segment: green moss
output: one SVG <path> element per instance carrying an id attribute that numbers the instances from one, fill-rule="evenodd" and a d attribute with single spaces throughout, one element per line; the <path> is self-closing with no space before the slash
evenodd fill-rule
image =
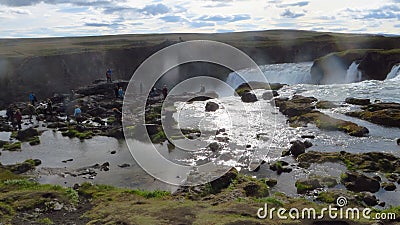
<path id="1" fill-rule="evenodd" d="M 3 148 L 4 150 L 13 151 L 21 150 L 21 142 L 16 142 L 12 143 L 8 143 L 3 146 Z"/>
<path id="2" fill-rule="evenodd" d="M 267 197 L 265 198 L 258 198 L 254 199 L 254 202 L 265 203 L 271 204 L 271 206 L 276 207 L 280 207 L 284 206 L 284 202 L 281 200 L 275 197 Z"/>
<path id="3" fill-rule="evenodd" d="M 46 218 L 39 219 L 36 221 L 37 223 L 51 225 L 55 223 L 50 219 L 46 217 Z"/>
<path id="4" fill-rule="evenodd" d="M 330 192 L 320 192 L 317 197 L 317 200 L 325 203 L 335 203 L 337 198 L 337 197 L 334 193 Z"/>
<path id="5" fill-rule="evenodd" d="M 166 140 L 167 140 L 167 138 L 163 130 L 159 130 L 156 134 L 152 135 L 150 138 L 153 143 L 160 143 Z"/>
<path id="6" fill-rule="evenodd" d="M 28 140 L 29 144 L 33 146 L 34 145 L 39 145 L 41 143 L 39 137 L 37 136 L 35 137 L 33 137 Z"/>
<path id="7" fill-rule="evenodd" d="M 310 190 L 314 190 L 313 189 L 311 185 L 306 185 L 302 183 L 298 182 L 295 183 L 296 190 L 297 188 L 297 193 L 304 193 Z"/>
<path id="8" fill-rule="evenodd" d="M 65 136 L 72 138 L 76 137 L 82 140 L 87 139 L 91 139 L 94 135 L 93 131 L 90 131 L 80 132 L 74 129 L 70 129 L 62 133 L 62 135 Z"/>
<path id="9" fill-rule="evenodd" d="M 125 192 L 130 193 L 144 197 L 148 199 L 151 198 L 161 198 L 165 197 L 170 196 L 170 192 L 157 190 L 153 191 L 139 190 L 130 190 Z"/>

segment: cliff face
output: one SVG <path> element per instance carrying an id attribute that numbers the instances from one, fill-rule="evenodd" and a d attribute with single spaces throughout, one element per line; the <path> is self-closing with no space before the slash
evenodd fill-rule
<path id="1" fill-rule="evenodd" d="M 177 42 L 181 36 L 184 41 L 204 39 L 220 41 L 234 46 L 247 53 L 258 65 L 276 63 L 310 61 L 334 51 L 341 51 L 351 48 L 365 48 L 369 47 L 386 49 L 390 49 L 400 45 L 400 38 L 390 38 L 373 36 L 294 31 L 278 30 L 274 31 L 219 34 L 171 34 L 149 35 L 130 35 L 95 37 L 35 39 L 22 39 L 0 40 L 0 102 L 0 108 L 14 101 L 21 101 L 28 100 L 27 94 L 31 91 L 35 92 L 38 98 L 42 99 L 50 96 L 54 93 L 68 93 L 71 89 L 89 84 L 95 79 L 105 79 L 105 70 L 112 67 L 114 79 L 125 79 L 129 80 L 136 69 L 145 59 L 161 49 Z M 203 75 L 210 75 L 224 80 L 230 71 L 223 67 L 207 63 L 188 63 L 168 72 L 178 75 L 179 79 L 164 81 L 172 84 L 192 76 Z"/>
<path id="2" fill-rule="evenodd" d="M 315 84 L 322 84 L 339 83 L 336 81 L 344 81 L 344 77 L 348 68 L 354 62 L 359 62 L 358 70 L 362 72 L 362 80 L 385 80 L 387 75 L 391 70 L 393 66 L 400 62 L 400 49 L 393 49 L 391 50 L 351 50 L 343 52 L 332 53 L 320 58 L 316 59 L 311 69 L 311 77 Z"/>

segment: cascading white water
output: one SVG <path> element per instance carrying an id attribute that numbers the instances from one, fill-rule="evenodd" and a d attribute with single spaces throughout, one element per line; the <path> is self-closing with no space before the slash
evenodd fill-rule
<path id="1" fill-rule="evenodd" d="M 266 79 L 269 83 L 279 83 L 292 85 L 295 84 L 310 84 L 314 83 L 311 79 L 310 70 L 313 62 L 305 62 L 303 63 L 291 63 L 275 64 L 265 65 L 259 66 L 261 70 L 265 75 Z M 233 88 L 237 88 L 241 84 L 245 82 L 252 81 L 266 81 L 264 80 L 256 80 L 254 74 L 256 72 L 245 68 L 244 70 L 238 71 L 238 73 L 234 72 L 230 73 L 226 81 L 227 84 Z M 341 78 L 333 83 L 342 84 L 360 82 L 362 79 L 362 72 L 358 69 L 359 63 L 353 62 L 349 67 L 346 72 L 346 73 L 341 76 L 337 76 Z M 396 77 L 400 78 L 400 64 L 396 64 L 392 69 L 390 73 L 388 73 L 386 80 L 395 78 Z M 242 77 L 238 75 L 239 72 L 242 76 Z"/>
<path id="2" fill-rule="evenodd" d="M 311 62 L 305 62 L 301 63 L 291 63 L 275 64 L 265 65 L 259 66 L 261 70 L 264 74 L 266 78 L 269 83 L 297 84 L 304 83 L 311 83 L 311 79 L 310 70 L 313 63 Z M 227 84 L 234 88 L 238 87 L 242 83 L 250 81 L 261 81 L 259 80 L 255 80 L 253 75 L 255 71 L 245 69 L 237 72 L 243 76 L 241 77 L 235 72 L 230 73 L 226 81 Z"/>
<path id="3" fill-rule="evenodd" d="M 359 63 L 353 62 L 348 69 L 346 75 L 345 79 L 345 83 L 350 83 L 357 82 L 361 81 L 362 76 L 362 72 L 358 70 Z"/>
<path id="4" fill-rule="evenodd" d="M 393 66 L 391 71 L 388 74 L 386 78 L 386 80 L 395 78 L 396 77 L 400 75 L 400 64 L 395 65 Z"/>

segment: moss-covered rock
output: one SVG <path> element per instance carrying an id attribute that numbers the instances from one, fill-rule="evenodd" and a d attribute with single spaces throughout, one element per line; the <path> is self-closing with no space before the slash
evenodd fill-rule
<path id="1" fill-rule="evenodd" d="M 42 142 L 40 142 L 40 139 L 37 135 L 36 137 L 30 138 L 28 141 L 30 145 L 35 146 L 33 145 L 38 145 Z"/>
<path id="2" fill-rule="evenodd" d="M 371 104 L 370 99 L 363 99 L 357 98 L 349 97 L 345 99 L 345 102 L 349 104 L 358 105 L 363 105 L 363 106 Z"/>
<path id="3" fill-rule="evenodd" d="M 94 135 L 93 131 L 86 131 L 80 132 L 77 130 L 73 128 L 70 128 L 66 131 L 62 132 L 62 135 L 70 138 L 74 138 L 74 137 L 78 138 L 82 140 L 87 139 L 91 139 Z"/>
<path id="4" fill-rule="evenodd" d="M 315 106 L 316 106 L 317 109 L 329 109 L 336 108 L 339 106 L 334 103 L 329 101 L 318 101 Z"/>
<path id="5" fill-rule="evenodd" d="M 310 151 L 300 155 L 297 159 L 299 161 L 299 165 L 303 167 L 308 167 L 312 163 L 339 162 L 341 162 L 345 164 L 349 170 L 360 170 L 366 172 L 378 172 L 387 173 L 400 172 L 400 158 L 388 153 L 377 152 L 359 153 L 355 154 L 344 152 L 322 152 Z"/>
<path id="6" fill-rule="evenodd" d="M 373 193 L 379 191 L 380 187 L 380 183 L 377 179 L 371 178 L 363 174 L 356 172 L 347 172 L 342 176 L 341 177 L 341 182 L 348 190 L 356 192 L 363 192 L 365 191 Z"/>
<path id="7" fill-rule="evenodd" d="M 400 127 L 400 109 L 396 109 L 388 108 L 380 110 L 372 111 L 367 110 L 363 111 L 359 111 L 351 112 L 346 113 L 346 115 L 359 118 L 376 124 L 393 127 Z"/>
<path id="8" fill-rule="evenodd" d="M 270 84 L 263 82 L 251 81 L 247 83 L 243 83 L 236 88 L 235 91 L 239 96 L 242 96 L 243 94 L 252 90 L 260 89 L 271 90 L 276 90 L 274 91 L 281 89 L 284 85 L 285 84 L 274 83 L 270 83 Z"/>
<path id="9" fill-rule="evenodd" d="M 9 151 L 14 151 L 21 150 L 21 142 L 11 142 L 9 143 L 8 143 L 4 145 L 3 144 L 3 149 Z"/>

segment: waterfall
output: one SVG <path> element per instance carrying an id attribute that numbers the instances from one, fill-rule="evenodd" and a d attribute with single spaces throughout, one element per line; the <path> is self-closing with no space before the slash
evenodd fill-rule
<path id="1" fill-rule="evenodd" d="M 396 64 L 398 65 L 394 65 L 391 70 L 387 75 L 386 80 L 395 78 L 396 77 L 400 74 L 400 64 Z"/>
<path id="2" fill-rule="evenodd" d="M 358 70 L 358 66 L 359 64 L 355 62 L 353 62 L 348 69 L 346 75 L 345 79 L 345 83 L 350 83 L 357 82 L 361 81 L 362 76 L 362 72 Z"/>
<path id="3" fill-rule="evenodd" d="M 313 62 L 304 62 L 302 63 L 289 63 L 275 64 L 265 65 L 259 66 L 261 70 L 264 74 L 266 79 L 269 83 L 297 84 L 306 83 L 311 83 L 311 79 L 310 70 Z M 230 73 L 226 81 L 227 84 L 234 88 L 238 87 L 242 83 L 250 81 L 261 81 L 259 80 L 255 80 L 254 75 L 255 71 L 244 69 L 245 70 L 238 71 L 238 73 L 234 72 Z M 242 77 L 237 74 L 239 73 L 243 76 Z"/>

